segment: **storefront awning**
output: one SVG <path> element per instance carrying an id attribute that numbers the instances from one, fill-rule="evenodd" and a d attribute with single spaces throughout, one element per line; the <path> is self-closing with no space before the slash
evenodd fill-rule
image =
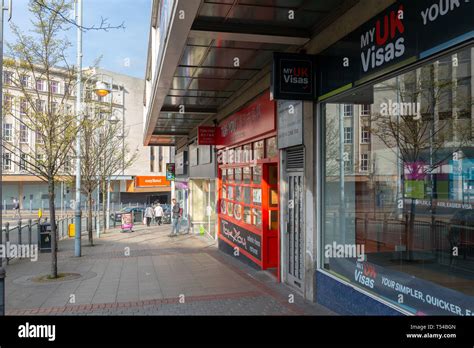
<path id="1" fill-rule="evenodd" d="M 311 36 L 347 1 L 339 0 L 328 2 L 298 0 L 281 2 L 249 0 L 244 1 L 224 2 L 204 0 L 198 10 L 186 36 L 183 32 L 170 33 L 175 47 L 168 55 L 174 54 L 175 60 L 162 68 L 175 72 L 167 81 L 158 81 L 156 84 L 164 94 L 151 111 L 150 122 L 146 130 L 145 145 L 174 145 L 179 138 L 185 137 L 200 125 L 207 122 L 246 84 L 271 63 L 272 53 L 296 50 L 310 40 Z M 196 11 L 191 0 L 178 5 L 178 14 L 181 6 L 187 6 Z M 178 58 L 176 49 L 180 44 L 179 39 L 185 41 L 182 45 L 182 53 Z M 163 62 L 171 62 L 165 56 Z M 172 31 L 175 23 L 170 23 Z M 185 11 L 188 16 L 191 11 Z M 175 16 L 175 22 L 180 20 Z"/>

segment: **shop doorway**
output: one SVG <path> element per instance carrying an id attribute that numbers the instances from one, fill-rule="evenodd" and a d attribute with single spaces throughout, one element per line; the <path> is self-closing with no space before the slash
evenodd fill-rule
<path id="1" fill-rule="evenodd" d="M 262 201 L 262 210 L 263 236 L 266 241 L 266 246 L 263 250 L 263 267 L 277 278 L 279 279 L 279 264 L 280 260 L 279 249 L 279 229 L 278 224 L 279 203 L 278 180 L 278 163 L 272 164 L 265 164 L 263 167 L 263 190 L 261 199 Z M 254 202 L 256 193 L 254 189 Z"/>
<path id="2" fill-rule="evenodd" d="M 282 227 L 286 230 L 284 232 L 283 245 L 285 258 L 284 277 L 284 282 L 302 292 L 304 288 L 304 239 L 305 235 L 304 210 L 304 175 L 303 171 L 304 165 L 304 152 L 303 148 L 286 150 L 286 183 L 287 187 L 285 196 L 285 201 L 287 205 L 286 224 Z"/>

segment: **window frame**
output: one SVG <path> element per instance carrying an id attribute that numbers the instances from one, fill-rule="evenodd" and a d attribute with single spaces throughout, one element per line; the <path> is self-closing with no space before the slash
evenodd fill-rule
<path id="1" fill-rule="evenodd" d="M 3 140 L 7 142 L 13 142 L 13 124 L 11 123 L 3 123 Z"/>

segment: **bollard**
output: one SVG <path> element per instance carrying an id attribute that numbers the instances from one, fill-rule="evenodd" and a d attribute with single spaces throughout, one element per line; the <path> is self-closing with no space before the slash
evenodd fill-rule
<path id="1" fill-rule="evenodd" d="M 32 241 L 31 242 L 32 226 L 32 219 L 29 219 L 28 222 L 28 244 L 31 245 Z"/>
<path id="2" fill-rule="evenodd" d="M 37 221 L 37 238 L 38 248 L 40 245 L 40 241 L 41 225 L 41 219 L 40 217 Z"/>
<path id="3" fill-rule="evenodd" d="M 5 280 L 6 272 L 4 268 L 2 267 L 0 267 L 0 316 L 5 316 Z"/>
<path id="4" fill-rule="evenodd" d="M 5 246 L 7 246 L 9 242 L 9 229 L 10 227 L 8 221 L 5 225 L 6 238 L 5 239 Z M 7 265 L 9 264 L 9 260 L 7 255 L 6 257 L 6 261 Z"/>
<path id="5" fill-rule="evenodd" d="M 21 245 L 22 243 L 22 227 L 21 222 L 23 221 L 19 220 L 18 223 L 18 244 Z"/>

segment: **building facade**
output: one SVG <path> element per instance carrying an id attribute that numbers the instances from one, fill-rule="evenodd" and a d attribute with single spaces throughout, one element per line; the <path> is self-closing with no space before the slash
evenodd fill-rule
<path id="1" fill-rule="evenodd" d="M 474 300 L 471 281 L 472 270 L 471 195 L 471 161 L 473 102 L 472 25 L 473 5 L 468 2 L 430 1 L 365 1 L 310 2 L 281 2 L 278 8 L 258 1 L 235 5 L 205 1 L 155 1 L 151 27 L 146 96 L 144 140 L 146 145 L 173 144 L 178 156 L 176 163 L 188 181 L 195 146 L 214 146 L 216 189 L 217 239 L 221 250 L 257 268 L 268 271 L 308 300 L 316 301 L 342 314 L 431 315 L 472 315 Z M 274 98 L 275 79 L 274 52 L 297 55 L 288 58 L 295 66 L 310 56 L 315 68 L 311 70 L 315 92 L 309 99 L 304 90 L 290 89 L 293 97 Z M 268 132 L 247 116 L 262 97 L 273 104 L 275 129 Z M 212 145 L 199 143 L 202 126 L 215 131 Z M 269 176 L 261 187 L 258 179 L 275 163 L 277 172 L 277 186 Z M 261 256 L 266 253 L 276 252 L 277 264 L 263 262 Z M 274 228 L 276 236 L 276 246 L 261 239 Z M 183 186 L 184 198 L 194 195 L 191 185 Z M 263 115 L 264 106 L 253 113 Z M 186 18 L 176 19 L 181 10 Z M 275 221 L 273 207 L 279 212 Z M 291 13 L 299 20 L 291 22 Z"/>
<path id="2" fill-rule="evenodd" d="M 28 127 L 22 120 L 28 111 L 28 104 L 19 85 L 20 82 L 36 101 L 38 108 L 46 108 L 48 94 L 52 96 L 51 107 L 65 106 L 64 112 L 74 113 L 76 100 L 74 91 L 65 93 L 70 85 L 66 73 L 57 68 L 48 87 L 45 79 L 36 79 L 27 72 L 6 66 L 4 70 L 3 79 L 3 141 L 19 150 L 17 155 L 14 151 L 5 151 L 2 161 L 2 204 L 7 211 L 12 208 L 15 200 L 19 200 L 22 210 L 48 209 L 47 184 L 28 170 L 28 158 L 41 159 L 41 146 L 43 140 L 35 130 Z M 111 178 L 111 202 L 117 210 L 121 204 L 135 203 L 169 202 L 170 190 L 169 182 L 161 181 L 165 174 L 165 164 L 169 161 L 170 149 L 165 147 L 147 148 L 143 147 L 140 135 L 143 125 L 142 114 L 143 80 L 99 69 L 84 69 L 86 75 L 94 74 L 106 76 L 113 81 L 112 93 L 105 97 L 99 98 L 91 94 L 87 96 L 94 98 L 94 103 L 108 109 L 123 128 L 118 136 L 122 139 L 122 149 L 136 154 L 137 158 L 133 165 L 122 170 L 119 165 L 116 175 Z M 58 182 L 56 186 L 56 206 L 62 211 L 70 211 L 75 194 L 67 180 Z M 63 176 L 73 175 L 75 168 L 74 158 L 72 153 L 64 168 Z M 161 183 L 148 183 L 140 178 L 158 178 Z"/>

